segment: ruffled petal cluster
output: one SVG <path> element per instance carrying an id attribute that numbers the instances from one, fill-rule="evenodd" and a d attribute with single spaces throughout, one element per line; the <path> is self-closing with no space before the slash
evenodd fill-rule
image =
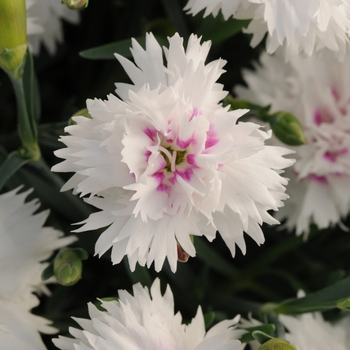
<path id="1" fill-rule="evenodd" d="M 321 229 L 338 223 L 350 213 L 350 194 L 348 190 L 350 183 L 350 55 L 346 56 L 344 64 L 339 63 L 329 51 L 325 50 L 310 58 L 295 58 L 286 64 L 283 60 L 283 53 L 279 52 L 276 56 L 263 55 L 260 66 L 256 66 L 256 72 L 245 71 L 244 76 L 249 88 L 236 88 L 238 96 L 262 105 L 271 105 L 271 111 L 286 110 L 295 115 L 300 121 L 303 126 L 308 144 L 296 147 L 296 162 L 287 175 L 291 178 L 287 191 L 291 197 L 284 208 L 277 214 L 277 218 L 287 218 L 287 227 L 292 230 L 295 226 L 297 234 L 308 233 L 310 224 L 315 224 Z"/>
<path id="2" fill-rule="evenodd" d="M 251 44 L 254 48 L 268 33 L 266 49 L 270 54 L 274 53 L 279 46 L 284 45 L 287 60 L 301 52 L 311 56 L 313 52 L 325 47 L 335 52 L 338 58 L 343 59 L 349 39 L 350 21 L 350 3 L 346 0 L 288 0 L 284 1 L 266 0 L 189 0 L 185 10 L 194 15 L 205 9 L 204 17 L 210 14 L 216 15 L 221 11 L 226 20 L 232 16 L 237 19 L 252 19 L 245 32 L 253 34 Z"/>
<path id="3" fill-rule="evenodd" d="M 16 350 L 20 349 L 37 350 L 46 350 L 38 332 L 52 333 L 56 330 L 49 326 L 50 321 L 31 314 L 30 310 L 39 304 L 39 300 L 32 292 L 46 291 L 45 286 L 41 280 L 41 273 L 48 263 L 41 263 L 52 255 L 53 251 L 69 244 L 74 241 L 75 237 L 62 238 L 62 233 L 52 228 L 42 227 L 48 215 L 48 210 L 35 214 L 40 204 L 35 200 L 25 203 L 25 199 L 30 191 L 17 194 L 17 189 L 0 195 L 0 306 L 0 341 L 1 347 L 7 350 Z"/>
<path id="4" fill-rule="evenodd" d="M 63 31 L 61 21 L 62 19 L 75 24 L 79 22 L 79 14 L 75 11 L 70 10 L 63 4 L 59 1 L 53 0 L 26 0 L 27 14 L 27 37 L 29 46 L 33 54 L 39 54 L 41 45 L 42 43 L 50 54 L 55 54 L 57 43 L 61 43 L 63 40 Z"/>
<path id="5" fill-rule="evenodd" d="M 349 322 L 345 323 L 332 324 L 324 320 L 320 313 L 310 313 L 296 317 L 281 315 L 279 318 L 283 325 L 287 328 L 286 339 L 294 345 L 299 350 L 328 350 L 330 349 L 345 350 L 349 348 L 348 338 L 347 340 L 349 330 L 343 326 L 348 326 Z"/>
<path id="6" fill-rule="evenodd" d="M 268 210 L 279 210 L 287 196 L 284 192 L 287 180 L 279 175 L 292 161 L 282 157 L 292 152 L 284 148 L 266 146 L 265 141 L 272 135 L 259 129 L 259 124 L 236 122 L 247 110 L 230 111 L 219 103 L 227 93 L 215 82 L 223 72 L 224 61 L 218 60 L 205 64 L 210 45 L 209 41 L 200 45 L 200 39 L 192 34 L 185 51 L 182 39 L 177 34 L 169 39 L 170 47 L 164 50 L 167 64 L 163 63 L 162 48 L 150 33 L 146 38 L 145 51 L 134 39 L 131 51 L 135 60 L 135 64 L 116 54 L 133 84 L 118 83 L 116 92 L 122 99 L 109 95 L 106 101 L 96 99 L 87 101 L 87 107 L 92 118 L 74 117 L 75 124 L 64 129 L 69 135 L 60 139 L 67 147 L 54 152 L 57 156 L 66 160 L 53 167 L 53 171 L 75 173 L 62 190 L 72 189 L 100 211 L 91 215 L 78 231 L 86 231 L 109 226 L 102 234 L 96 244 L 96 254 L 102 255 L 112 246 L 112 263 L 119 263 L 126 254 L 132 270 L 137 262 L 149 266 L 155 261 L 155 269 L 159 271 L 167 257 L 172 270 L 176 270 L 178 246 L 193 257 L 196 251 L 189 235 L 205 236 L 211 241 L 218 230 L 234 257 L 236 243 L 245 254 L 244 230 L 260 245 L 265 241 L 260 226 L 263 222 L 271 224 L 278 222 L 269 215 Z"/>
<path id="7" fill-rule="evenodd" d="M 83 330 L 70 327 L 70 333 L 75 338 L 61 337 L 52 340 L 59 349 L 70 350 L 80 349 L 91 350 L 117 349 L 140 350 L 161 350 L 165 349 L 178 350 L 224 350 L 228 349 L 235 350 L 242 350 L 244 346 L 238 339 L 245 331 L 235 329 L 239 320 L 239 316 L 229 320 L 222 321 L 206 332 L 202 311 L 199 306 L 195 317 L 188 325 L 182 324 L 182 318 L 179 312 L 174 315 L 174 301 L 172 293 L 168 285 L 164 295 L 161 294 L 160 285 L 160 280 L 156 279 L 150 289 L 144 288 L 139 284 L 133 285 L 133 296 L 124 290 L 120 290 L 118 301 L 101 301 L 104 311 L 99 310 L 92 303 L 88 305 L 90 319 L 82 319 L 74 318 Z"/>

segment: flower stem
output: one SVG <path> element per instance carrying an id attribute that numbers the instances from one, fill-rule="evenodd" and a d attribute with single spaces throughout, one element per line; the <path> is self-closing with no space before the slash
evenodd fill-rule
<path id="1" fill-rule="evenodd" d="M 17 104 L 18 126 L 18 130 L 20 138 L 21 139 L 23 148 L 20 151 L 21 155 L 26 158 L 33 160 L 38 160 L 41 158 L 40 149 L 38 145 L 37 139 L 38 135 L 36 125 L 32 118 L 30 118 L 27 107 L 24 89 L 23 84 L 23 79 L 22 77 L 18 79 L 11 79 L 13 87 L 15 92 Z"/>

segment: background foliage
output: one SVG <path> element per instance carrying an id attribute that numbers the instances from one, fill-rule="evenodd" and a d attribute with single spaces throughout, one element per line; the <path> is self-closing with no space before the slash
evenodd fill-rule
<path id="1" fill-rule="evenodd" d="M 35 189 L 31 196 L 41 200 L 43 208 L 51 208 L 51 213 L 47 224 L 57 227 L 67 234 L 75 227 L 71 225 L 84 219 L 93 209 L 69 193 L 60 193 L 60 188 L 70 175 L 64 176 L 50 173 L 51 166 L 59 161 L 53 156 L 53 151 L 63 146 L 57 141 L 72 114 L 85 107 L 86 98 L 105 98 L 107 94 L 114 92 L 114 82 L 127 81 L 127 76 L 112 54 L 116 50 L 124 55 L 129 55 L 130 37 L 143 38 L 146 31 L 152 31 L 166 44 L 165 37 L 178 31 L 185 39 L 193 32 L 213 41 L 209 62 L 220 57 L 228 61 L 225 67 L 227 71 L 219 80 L 230 93 L 235 85 L 244 84 L 241 74 L 243 68 L 251 68 L 264 46 L 253 49 L 249 46 L 250 37 L 241 33 L 241 27 L 248 22 L 231 20 L 225 22 L 221 16 L 203 19 L 200 13 L 195 17 L 186 15 L 181 9 L 186 5 L 186 0 L 91 0 L 88 8 L 81 12 L 81 25 L 75 26 L 64 23 L 65 43 L 59 46 L 57 54 L 51 57 L 42 47 L 41 56 L 33 58 L 40 96 L 39 142 L 44 160 L 38 163 L 29 162 L 22 167 L 6 182 L 3 192 L 22 184 Z M 280 228 L 265 226 L 264 231 L 267 242 L 259 248 L 247 235 L 247 253 L 245 257 L 238 251 L 234 260 L 219 236 L 210 244 L 203 238 L 196 238 L 197 257 L 191 259 L 185 264 L 179 264 L 175 275 L 167 265 L 157 274 L 152 267 L 148 269 L 138 266 L 135 272 L 131 273 L 126 262 L 112 267 L 109 252 L 100 259 L 93 256 L 95 243 L 99 232 L 78 233 L 80 240 L 75 244 L 88 250 L 90 258 L 84 262 L 83 278 L 73 287 L 51 285 L 52 294 L 50 298 L 43 297 L 41 305 L 33 311 L 50 319 L 62 334 L 66 334 L 69 325 L 75 325 L 70 316 L 87 317 L 87 302 L 116 295 L 118 289 L 130 290 L 133 283 L 140 282 L 144 285 L 150 285 L 156 276 L 160 276 L 164 287 L 169 282 L 175 296 L 175 305 L 186 321 L 194 317 L 198 304 L 202 305 L 204 313 L 215 312 L 214 322 L 241 313 L 244 317 L 251 311 L 256 318 L 262 304 L 269 302 L 278 302 L 295 297 L 298 290 L 302 289 L 307 293 L 316 291 L 332 284 L 349 274 L 350 262 L 348 255 L 350 248 L 349 233 L 336 228 L 320 231 L 314 228 L 307 242 Z M 4 162 L 8 154 L 20 147 L 16 126 L 16 105 L 12 86 L 6 74 L 0 71 L 0 104 L 1 108 L 0 129 L 0 162 Z M 339 318 L 345 311 L 331 310 L 326 313 L 327 318 Z M 43 336 L 49 350 L 54 348 L 49 336 Z M 99 49 L 93 48 L 112 43 Z"/>

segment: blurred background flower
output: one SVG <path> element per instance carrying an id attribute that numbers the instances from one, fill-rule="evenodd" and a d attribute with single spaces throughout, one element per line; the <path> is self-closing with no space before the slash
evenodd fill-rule
<path id="1" fill-rule="evenodd" d="M 49 326 L 51 322 L 44 318 L 30 314 L 30 310 L 39 305 L 39 300 L 33 292 L 49 294 L 49 291 L 41 280 L 41 273 L 48 264 L 42 261 L 47 260 L 55 250 L 76 241 L 75 236 L 63 237 L 63 233 L 49 227 L 43 227 L 48 215 L 47 210 L 34 215 L 39 206 L 38 200 L 33 200 L 26 203 L 24 202 L 29 192 L 16 193 L 20 190 L 18 189 L 0 195 L 0 266 L 0 340 L 1 346 L 9 350 L 22 349 L 34 350 L 45 349 L 38 332 L 55 333 L 56 329 Z"/>
<path id="2" fill-rule="evenodd" d="M 64 20 L 74 24 L 79 23 L 79 13 L 69 9 L 59 1 L 53 0 L 26 0 L 27 14 L 27 33 L 29 46 L 33 54 L 38 55 L 42 44 L 48 52 L 52 55 L 56 52 L 57 45 L 63 41 L 63 30 L 61 20 Z"/>
<path id="3" fill-rule="evenodd" d="M 350 111 L 349 107 L 350 95 L 350 71 L 348 67 L 350 63 L 350 55 L 346 56 L 344 64 L 338 62 L 330 52 L 325 50 L 309 58 L 296 57 L 286 64 L 281 51 L 274 56 L 262 55 L 261 64 L 256 66 L 256 71 L 244 71 L 244 76 L 249 88 L 237 87 L 236 92 L 240 97 L 262 105 L 271 105 L 271 112 L 283 109 L 291 112 L 299 119 L 304 129 L 307 144 L 295 147 L 296 155 L 296 162 L 287 175 L 291 179 L 287 190 L 291 198 L 277 215 L 280 219 L 287 218 L 287 227 L 291 229 L 295 228 L 298 235 L 303 233 L 308 234 L 310 225 L 315 224 L 321 229 L 341 223 L 346 217 L 350 210 L 350 194 L 348 190 L 350 183 Z"/>
<path id="4" fill-rule="evenodd" d="M 273 54 L 279 46 L 284 46 L 287 59 L 302 53 L 312 56 L 313 52 L 325 47 L 329 50 L 334 52 L 339 59 L 343 60 L 346 50 L 346 46 L 349 41 L 348 34 L 350 27 L 350 4 L 345 0 L 336 1 L 328 0 L 312 0 L 307 2 L 295 1 L 288 1 L 280 3 L 270 0 L 190 0 L 185 8 L 189 13 L 195 15 L 204 9 L 204 16 L 211 14 L 215 16 L 221 11 L 226 20 L 232 16 L 237 19 L 252 19 L 245 32 L 254 35 L 250 44 L 254 47 L 262 41 L 267 32 L 266 49 L 268 53 Z"/>

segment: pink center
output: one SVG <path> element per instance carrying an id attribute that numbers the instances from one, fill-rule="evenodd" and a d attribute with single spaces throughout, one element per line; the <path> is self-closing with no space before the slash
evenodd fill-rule
<path id="1" fill-rule="evenodd" d="M 157 184 L 156 190 L 162 192 L 170 196 L 173 186 L 177 183 L 180 178 L 187 182 L 191 182 L 195 169 L 198 169 L 196 158 L 198 154 L 198 141 L 196 137 L 196 128 L 190 138 L 184 140 L 179 138 L 176 131 L 170 120 L 165 134 L 153 127 L 146 127 L 142 130 L 148 139 L 148 146 L 157 146 L 156 151 L 150 151 L 148 148 L 145 152 L 145 159 L 148 164 L 151 157 L 156 163 L 151 165 L 155 172 L 151 175 Z M 206 137 L 204 149 L 199 152 L 208 153 L 207 149 L 215 145 L 220 141 L 213 125 L 211 123 L 206 133 Z M 201 110 L 193 108 L 188 121 L 189 123 L 195 118 L 203 114 Z M 161 162 L 159 156 L 164 157 Z M 153 153 L 155 157 L 152 157 Z"/>
<path id="2" fill-rule="evenodd" d="M 311 174 L 308 176 L 308 180 L 309 179 L 313 181 L 323 185 L 327 185 L 328 183 L 328 181 L 326 177 L 324 176 L 320 176 L 315 174 Z"/>

